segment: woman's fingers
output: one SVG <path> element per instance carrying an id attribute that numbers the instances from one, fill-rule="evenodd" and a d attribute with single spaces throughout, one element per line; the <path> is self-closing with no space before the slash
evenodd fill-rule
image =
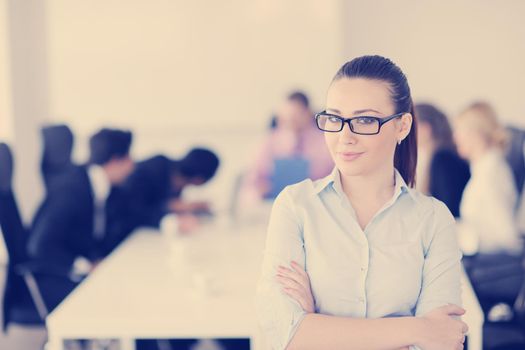
<path id="1" fill-rule="evenodd" d="M 294 288 L 290 288 L 284 287 L 286 288 L 283 288 L 284 293 L 291 297 L 293 299 L 300 305 L 302 309 L 308 313 L 315 313 L 315 308 L 313 300 L 311 300 L 311 296 L 306 292 L 302 289 L 298 290 Z"/>
<path id="2" fill-rule="evenodd" d="M 297 262 L 293 261 L 291 263 L 291 267 L 300 275 L 307 279 L 308 279 L 308 276 L 306 272 Z"/>
<path id="3" fill-rule="evenodd" d="M 284 266 L 279 266 L 277 270 L 276 280 L 283 286 L 283 291 L 300 305 L 307 313 L 315 313 L 315 302 L 311 290 L 309 278 L 307 274 L 300 265 L 293 261 L 291 264 L 292 269 Z"/>
<path id="4" fill-rule="evenodd" d="M 298 276 L 302 279 L 306 281 L 308 281 L 309 280 L 308 275 L 304 269 L 297 262 L 293 261 L 290 263 L 291 269 L 285 266 L 279 265 L 279 269 L 283 270 L 283 272 L 286 272 Z"/>
<path id="5" fill-rule="evenodd" d="M 454 304 L 447 304 L 449 305 L 442 306 L 440 309 L 444 312 L 449 316 L 463 316 L 461 315 L 465 314 L 466 310 Z"/>
<path id="6" fill-rule="evenodd" d="M 278 274 L 276 277 L 277 281 L 283 285 L 283 286 L 300 290 L 305 288 L 301 285 L 301 284 L 294 280 L 288 277 L 281 275 Z"/>
<path id="7" fill-rule="evenodd" d="M 298 302 L 303 309 L 303 310 L 307 310 L 308 307 L 307 304 L 302 295 L 298 290 L 291 288 L 284 288 L 283 291 L 288 295 Z"/>
<path id="8" fill-rule="evenodd" d="M 279 266 L 278 270 L 278 274 L 279 274 L 294 280 L 298 283 L 302 285 L 306 286 L 306 284 L 304 278 L 299 273 L 294 270 L 292 270 L 282 266 Z"/>

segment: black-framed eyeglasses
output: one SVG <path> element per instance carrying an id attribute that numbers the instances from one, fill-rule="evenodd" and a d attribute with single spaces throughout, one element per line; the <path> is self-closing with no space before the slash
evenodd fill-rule
<path id="1" fill-rule="evenodd" d="M 343 118 L 337 115 L 331 114 L 325 111 L 315 114 L 315 116 L 317 127 L 324 132 L 339 132 L 343 130 L 345 123 L 348 123 L 350 129 L 353 133 L 363 135 L 374 135 L 379 133 L 382 125 L 393 119 L 398 118 L 405 114 L 405 112 L 395 114 L 387 117 L 381 118 L 373 116 L 359 116 L 351 118 Z"/>

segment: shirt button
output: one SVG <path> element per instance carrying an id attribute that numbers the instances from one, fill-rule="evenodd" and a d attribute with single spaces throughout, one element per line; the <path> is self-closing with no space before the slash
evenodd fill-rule
<path id="1" fill-rule="evenodd" d="M 361 270 L 363 272 L 364 272 L 368 269 L 366 267 L 362 267 Z"/>

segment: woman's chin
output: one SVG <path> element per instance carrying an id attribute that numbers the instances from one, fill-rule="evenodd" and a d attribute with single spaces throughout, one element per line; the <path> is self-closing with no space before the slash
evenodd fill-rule
<path id="1" fill-rule="evenodd" d="M 338 162 L 336 165 L 341 174 L 347 176 L 357 176 L 361 175 L 365 173 L 363 167 L 356 164 L 349 164 L 345 162 Z"/>

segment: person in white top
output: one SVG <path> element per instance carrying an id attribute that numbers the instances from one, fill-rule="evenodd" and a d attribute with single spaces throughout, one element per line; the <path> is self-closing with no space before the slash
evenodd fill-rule
<path id="1" fill-rule="evenodd" d="M 519 291 L 523 277 L 521 263 L 523 248 L 523 241 L 519 233 L 516 220 L 517 192 L 511 170 L 504 157 L 503 150 L 507 141 L 506 132 L 500 124 L 493 108 L 486 102 L 478 102 L 471 105 L 455 118 L 454 134 L 459 154 L 470 163 L 471 177 L 464 191 L 460 206 L 461 219 L 458 225 L 459 243 L 465 255 L 476 255 L 470 273 L 472 282 L 482 300 L 488 298 L 495 302 L 506 302 L 513 303 Z"/>
<path id="2" fill-rule="evenodd" d="M 477 252 L 484 253 L 501 253 L 518 254 L 523 250 L 515 219 L 515 212 L 517 204 L 517 193 L 514 183 L 512 172 L 503 155 L 503 148 L 506 142 L 506 133 L 499 123 L 492 107 L 485 103 L 478 102 L 470 106 L 455 119 L 455 137 L 459 154 L 469 162 L 471 170 L 471 178 L 467 184 L 460 205 L 461 221 L 459 226 L 460 244 L 465 254 L 470 255 Z"/>

